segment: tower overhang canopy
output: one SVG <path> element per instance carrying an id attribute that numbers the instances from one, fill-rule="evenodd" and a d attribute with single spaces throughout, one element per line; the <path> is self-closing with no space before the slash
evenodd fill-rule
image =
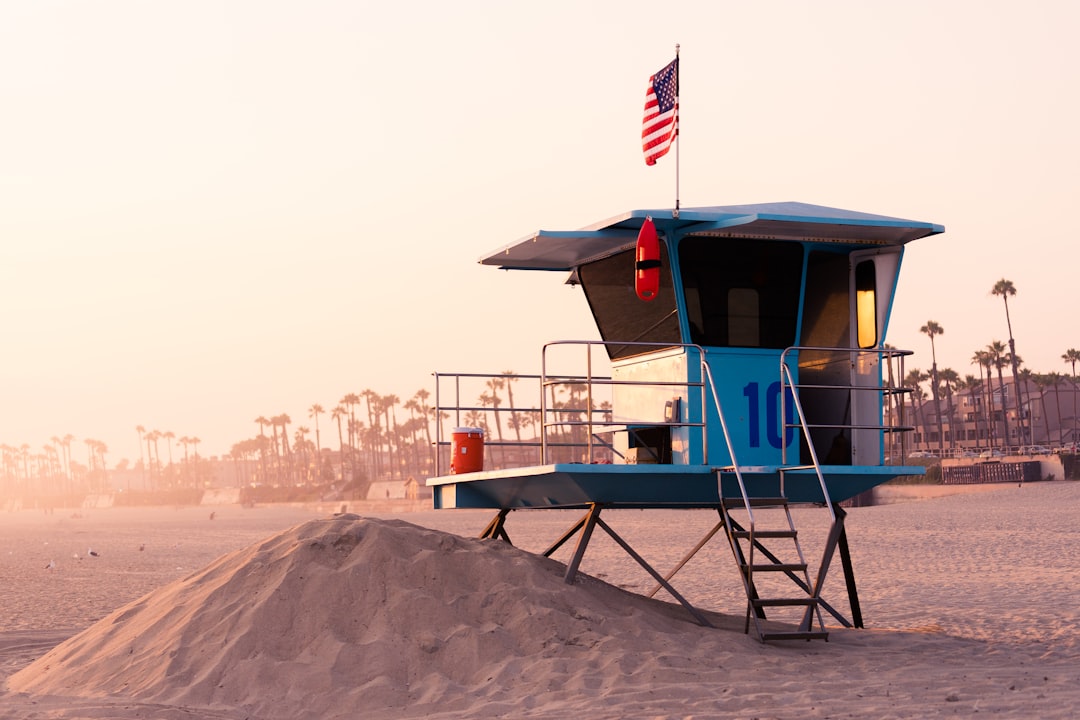
<path id="1" fill-rule="evenodd" d="M 567 271 L 632 247 L 645 217 L 652 217 L 659 233 L 668 237 L 688 235 L 769 240 L 789 240 L 850 245 L 895 246 L 945 231 L 942 225 L 795 202 L 706 207 L 681 209 L 676 219 L 670 209 L 634 210 L 576 231 L 556 231 L 542 230 L 481 257 L 480 263 L 507 269 Z"/>

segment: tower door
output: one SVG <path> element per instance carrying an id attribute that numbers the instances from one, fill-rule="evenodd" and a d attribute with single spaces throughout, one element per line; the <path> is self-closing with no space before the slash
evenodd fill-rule
<path id="1" fill-rule="evenodd" d="M 900 249 L 853 252 L 850 257 L 850 311 L 851 347 L 863 351 L 881 349 L 900 260 Z M 853 427 L 851 438 L 852 463 L 858 465 L 879 465 L 882 461 L 884 442 L 884 431 L 867 427 L 882 425 L 882 393 L 878 390 L 882 385 L 881 356 L 874 352 L 853 352 L 851 359 L 851 416 Z"/>
<path id="2" fill-rule="evenodd" d="M 883 451 L 882 417 L 880 356 L 874 350 L 881 347 L 900 258 L 899 249 L 861 250 L 848 254 L 829 249 L 811 251 L 808 258 L 804 310 L 799 344 L 809 348 L 799 352 L 799 374 L 800 396 L 811 430 L 811 437 L 818 459 L 826 465 L 880 465 Z M 808 450 L 803 447 L 802 462 L 809 462 Z"/>

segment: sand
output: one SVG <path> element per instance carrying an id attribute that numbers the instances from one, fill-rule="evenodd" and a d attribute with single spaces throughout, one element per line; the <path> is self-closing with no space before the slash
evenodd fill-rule
<path id="1" fill-rule="evenodd" d="M 919 718 L 943 716 L 1072 717 L 1080 703 L 1080 605 L 1075 558 L 1080 536 L 1073 509 L 1080 506 L 1080 482 L 1045 482 L 850 510 L 848 529 L 867 629 L 845 629 L 830 621 L 830 641 L 762 644 L 742 632 L 744 599 L 726 541 L 718 537 L 674 579 L 677 588 L 719 627 L 698 627 L 680 606 L 640 596 L 653 583 L 612 541 L 597 536 L 572 587 L 562 582 L 567 550 L 548 560 L 535 554 L 574 520 L 573 511 L 512 513 L 507 526 L 516 546 L 472 539 L 491 515 L 473 510 L 342 517 L 303 508 L 206 509 L 94 510 L 77 517 L 21 511 L 0 517 L 0 718 L 567 718 Z M 716 515 L 701 511 L 612 511 L 604 517 L 651 562 L 666 570 L 713 524 Z M 809 556 L 827 526 L 821 512 L 807 509 L 795 514 Z M 834 572 L 826 586 L 825 598 L 845 611 L 842 577 Z"/>

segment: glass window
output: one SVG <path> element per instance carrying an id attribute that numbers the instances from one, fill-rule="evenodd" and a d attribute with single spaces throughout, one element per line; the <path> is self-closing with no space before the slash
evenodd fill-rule
<path id="1" fill-rule="evenodd" d="M 678 318 L 669 260 L 665 242 L 660 242 L 661 277 L 659 293 L 655 299 L 648 301 L 639 300 L 635 290 L 635 252 L 633 248 L 580 267 L 578 275 L 603 341 L 642 342 L 672 344 L 680 344 Z M 614 359 L 653 351 L 658 348 L 629 345 L 607 345 L 608 355 Z"/>
<path id="2" fill-rule="evenodd" d="M 679 257 L 692 342 L 713 347 L 746 347 L 785 348 L 795 344 L 801 284 L 803 251 L 800 243 L 700 236 L 687 236 L 679 244 Z"/>
<path id="3" fill-rule="evenodd" d="M 751 288 L 731 288 L 728 292 L 728 306 L 729 310 L 728 325 L 728 338 L 731 345 L 755 347 L 760 346 L 759 320 L 760 316 L 759 295 L 758 290 Z"/>
<path id="4" fill-rule="evenodd" d="M 875 264 L 871 259 L 857 263 L 855 271 L 856 299 L 856 315 L 858 347 L 863 348 L 871 348 L 877 345 L 878 339 L 876 300 L 876 279 Z"/>

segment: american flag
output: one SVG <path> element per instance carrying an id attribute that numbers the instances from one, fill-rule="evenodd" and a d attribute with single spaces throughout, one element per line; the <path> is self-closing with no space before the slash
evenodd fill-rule
<path id="1" fill-rule="evenodd" d="M 642 133 L 642 144 L 646 165 L 654 165 L 658 159 L 667 153 L 678 134 L 678 56 L 672 62 L 650 77 L 647 90 Z"/>

